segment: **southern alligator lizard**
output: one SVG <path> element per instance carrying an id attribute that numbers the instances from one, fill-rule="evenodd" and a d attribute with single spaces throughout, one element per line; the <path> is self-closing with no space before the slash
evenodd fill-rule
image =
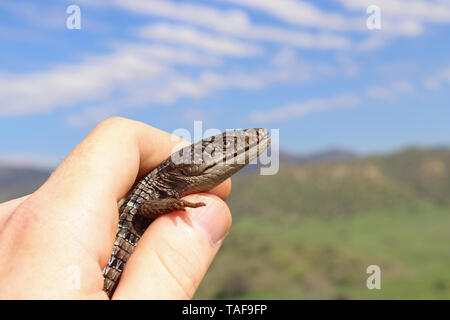
<path id="1" fill-rule="evenodd" d="M 111 256 L 104 270 L 104 290 L 111 298 L 118 283 L 125 265 L 143 233 L 154 219 L 161 215 L 175 211 L 184 210 L 185 207 L 194 207 L 203 206 L 205 203 L 192 203 L 179 199 L 189 194 L 208 191 L 216 186 L 244 167 L 266 149 L 270 143 L 270 138 L 266 129 L 246 129 L 229 131 L 199 141 L 174 153 L 135 185 L 119 209 L 119 222 L 115 241 Z"/>

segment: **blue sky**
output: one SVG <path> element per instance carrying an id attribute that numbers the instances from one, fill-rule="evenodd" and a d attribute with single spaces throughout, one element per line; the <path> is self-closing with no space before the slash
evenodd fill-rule
<path id="1" fill-rule="evenodd" d="M 47 164 L 59 162 L 99 121 L 111 116 L 122 116 L 142 121 L 170 132 L 181 127 L 193 131 L 193 120 L 202 120 L 204 129 L 212 128 L 225 129 L 249 127 L 263 127 L 280 130 L 281 148 L 307 153 L 338 146 L 364 153 L 389 151 L 413 145 L 435 146 L 450 143 L 450 40 L 450 0 L 346 0 L 324 1 L 280 0 L 219 0 L 197 1 L 153 0 L 115 0 L 45 1 L 1 0 L 0 8 L 0 162 Z M 66 27 L 67 6 L 77 4 L 81 11 L 81 30 L 71 30 Z M 381 11 L 381 29 L 368 29 L 366 22 L 370 15 L 365 12 L 369 5 L 376 5 Z"/>

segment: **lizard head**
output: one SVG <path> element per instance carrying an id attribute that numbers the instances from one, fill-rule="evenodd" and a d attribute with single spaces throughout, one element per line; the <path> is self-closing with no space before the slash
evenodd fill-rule
<path id="1" fill-rule="evenodd" d="M 169 158 L 171 163 L 171 185 L 177 189 L 178 194 L 182 196 L 191 193 L 208 191 L 222 182 L 257 158 L 269 146 L 270 142 L 269 132 L 265 129 L 256 128 L 254 129 L 248 129 L 227 131 L 221 134 L 209 137 L 182 149 L 175 153 Z"/>

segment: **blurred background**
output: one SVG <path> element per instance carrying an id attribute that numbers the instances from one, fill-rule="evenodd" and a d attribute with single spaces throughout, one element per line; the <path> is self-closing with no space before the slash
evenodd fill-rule
<path id="1" fill-rule="evenodd" d="M 0 5 L 0 202 L 33 192 L 50 173 L 99 121 L 112 116 L 121 116 L 142 121 L 169 132 L 182 127 L 192 131 L 194 120 L 202 120 L 203 129 L 262 127 L 280 130 L 280 172 L 272 176 L 262 176 L 252 167 L 233 178 L 233 190 L 229 201 L 234 221 L 230 234 L 195 298 L 349 299 L 450 298 L 450 196 L 450 40 L 450 0 L 315 0 L 210 0 L 206 1 L 146 0 L 109 0 L 47 1 L 1 0 Z M 378 265 L 381 270 L 381 289 L 369 290 L 366 285 L 369 265 Z"/>

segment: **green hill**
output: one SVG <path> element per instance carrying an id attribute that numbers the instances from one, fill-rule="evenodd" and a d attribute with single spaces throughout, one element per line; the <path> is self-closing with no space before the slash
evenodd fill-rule
<path id="1" fill-rule="evenodd" d="M 324 299 L 347 298 L 351 299 L 450 298 L 450 251 L 447 247 L 450 237 L 450 151 L 412 149 L 392 155 L 354 159 L 341 162 L 323 162 L 314 164 L 283 166 L 276 176 L 240 175 L 233 178 L 233 191 L 228 201 L 233 213 L 233 226 L 230 234 L 195 298 L 259 298 Z M 374 264 L 380 266 L 382 275 L 382 290 L 369 290 L 366 286 L 366 267 Z"/>

